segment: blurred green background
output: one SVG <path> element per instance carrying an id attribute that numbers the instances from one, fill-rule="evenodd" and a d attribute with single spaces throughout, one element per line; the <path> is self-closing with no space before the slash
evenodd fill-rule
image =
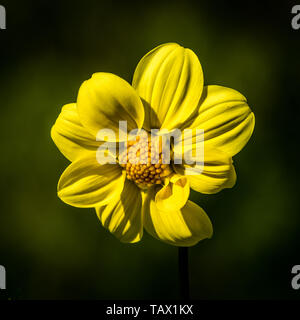
<path id="1" fill-rule="evenodd" d="M 192 198 L 206 210 L 214 225 L 214 237 L 190 249 L 191 295 L 196 299 L 300 299 L 300 292 L 291 288 L 291 267 L 300 263 L 300 233 L 298 149 L 300 64 L 300 32 L 291 29 L 291 4 L 285 1 L 281 6 L 272 1 L 256 3 L 219 1 L 155 1 L 143 2 L 91 1 L 3 1 L 7 14 L 7 30 L 0 30 L 1 154 L 0 158 L 1 196 L 0 229 L 0 263 L 7 269 L 7 291 L 0 291 L 0 299 L 127 299 L 178 298 L 177 248 L 166 245 L 146 235 L 140 243 L 132 245 L 122 244 L 102 228 L 93 209 L 76 209 L 61 202 L 56 195 L 56 186 L 60 175 L 68 164 L 50 139 L 50 129 L 64 104 L 75 101 L 80 84 L 97 71 L 113 72 L 131 82 L 135 66 L 143 55 L 161 43 L 176 42 L 193 50 L 198 56 L 203 66 L 206 84 L 218 84 L 234 88 L 245 95 L 256 116 L 256 126 L 254 134 L 247 147 L 234 158 L 239 181 L 235 187 L 215 195 L 192 194 Z"/>

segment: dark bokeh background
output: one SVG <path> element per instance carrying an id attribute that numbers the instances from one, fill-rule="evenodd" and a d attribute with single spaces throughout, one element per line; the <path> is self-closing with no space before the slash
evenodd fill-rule
<path id="1" fill-rule="evenodd" d="M 1 209 L 0 216 L 0 263 L 7 268 L 7 291 L 0 291 L 0 299 L 126 299 L 178 298 L 177 269 L 177 249 L 159 242 L 146 235 L 140 243 L 133 245 L 122 244 L 102 228 L 92 209 L 78 209 L 65 205 L 56 197 L 56 186 L 59 176 L 68 164 L 50 139 L 50 129 L 64 104 L 75 101 L 79 85 L 96 71 L 112 72 L 131 82 L 134 69 L 140 58 L 153 47 L 166 42 L 176 42 L 195 51 L 200 59 L 204 70 L 206 84 L 217 84 L 235 88 L 246 96 L 256 116 L 255 132 L 247 147 L 234 158 L 239 180 L 233 189 L 209 196 L 193 194 L 192 198 L 206 210 L 214 224 L 214 237 L 190 249 L 191 285 L 192 297 L 198 299 L 300 299 L 300 292 L 291 289 L 291 266 L 300 263 L 300 213 L 298 209 L 299 195 L 298 117 L 300 86 L 300 32 L 291 29 L 291 9 L 294 3 L 283 2 L 280 6 L 273 1 L 247 4 L 244 0 L 237 3 L 209 1 L 174 1 L 124 2 L 91 0 L 81 1 L 0 1 L 7 11 L 7 30 L 0 30 L 0 129 L 1 141 L 0 174 Z"/>

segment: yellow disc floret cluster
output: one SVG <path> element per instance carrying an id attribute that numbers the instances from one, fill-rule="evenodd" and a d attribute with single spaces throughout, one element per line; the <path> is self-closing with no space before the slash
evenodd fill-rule
<path id="1" fill-rule="evenodd" d="M 119 162 L 122 167 L 126 170 L 126 175 L 127 179 L 134 181 L 138 186 L 142 188 L 149 187 L 156 184 L 162 184 L 165 178 L 171 174 L 172 172 L 171 168 L 169 164 L 164 164 L 162 157 L 162 150 L 161 145 L 156 144 L 151 142 L 147 137 L 137 137 L 135 141 L 127 141 L 127 148 L 119 157 Z"/>

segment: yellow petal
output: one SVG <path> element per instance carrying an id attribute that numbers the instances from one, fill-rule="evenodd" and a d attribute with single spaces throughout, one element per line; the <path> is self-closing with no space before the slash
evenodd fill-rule
<path id="1" fill-rule="evenodd" d="M 145 119 L 144 128 L 148 130 L 152 128 L 164 128 L 170 130 L 179 127 L 196 112 L 203 88 L 203 72 L 199 61 L 197 57 L 190 49 L 186 49 L 174 43 L 169 43 L 157 47 L 144 56 L 139 63 L 135 71 L 133 79 L 133 86 L 144 101 L 145 109 Z"/>
<path id="2" fill-rule="evenodd" d="M 126 179 L 122 193 L 110 201 L 106 206 L 98 207 L 96 208 L 96 212 L 102 224 L 107 229 L 122 242 L 131 243 L 137 242 L 141 240 L 143 234 L 142 213 L 142 198 L 140 190 L 133 182 Z"/>
<path id="3" fill-rule="evenodd" d="M 216 193 L 220 191 L 225 188 L 229 188 L 233 187 L 236 181 L 236 176 L 234 168 L 232 164 L 232 159 L 225 153 L 217 149 L 213 149 L 206 147 L 204 149 L 204 160 L 202 164 L 196 165 L 189 165 L 185 164 L 179 165 L 173 165 L 176 172 L 182 175 L 186 175 L 189 181 L 191 188 L 196 191 L 205 194 L 211 194 Z M 191 174 L 192 171 L 196 174 Z M 199 174 L 195 173 L 199 172 Z"/>
<path id="4" fill-rule="evenodd" d="M 232 89 L 213 85 L 204 87 L 203 96 L 198 115 L 190 125 L 190 128 L 194 129 L 197 128 L 204 129 L 204 140 L 207 145 L 213 148 L 218 148 L 232 156 L 236 154 L 243 148 L 250 138 L 254 129 L 254 115 L 248 106 L 246 98 L 238 92 Z"/>
<path id="5" fill-rule="evenodd" d="M 146 202 L 145 200 L 143 215 L 144 213 L 144 226 L 148 233 L 149 233 L 154 237 L 169 244 L 177 246 L 192 246 L 204 239 L 212 236 L 213 231 L 211 222 L 203 209 L 191 201 L 188 201 L 184 207 L 180 210 L 171 210 L 163 211 L 158 209 L 152 196 L 148 195 Z"/>
<path id="6" fill-rule="evenodd" d="M 92 151 L 96 151 L 100 143 L 96 141 L 96 138 L 91 135 L 82 125 L 79 118 L 76 105 L 75 103 L 66 105 L 62 108 L 61 112 L 51 130 L 51 135 L 52 139 L 58 148 L 65 157 L 71 161 L 73 161 L 77 158 L 83 156 L 85 152 Z"/>
<path id="7" fill-rule="evenodd" d="M 83 83 L 79 91 L 77 103 L 80 119 L 83 125 L 93 133 L 96 137 L 100 129 L 112 129 L 116 135 L 116 141 L 118 141 L 118 137 L 119 121 L 127 121 L 127 127 L 128 131 L 134 129 L 141 128 L 144 120 L 144 110 L 143 105 L 137 93 L 126 81 L 115 75 L 108 73 L 96 73 L 88 80 Z"/>
<path id="8" fill-rule="evenodd" d="M 77 207 L 94 207 L 104 205 L 106 204 L 117 195 L 120 194 L 123 188 L 125 178 L 119 165 L 115 164 L 108 164 L 100 165 L 96 159 L 96 154 L 93 154 L 93 156 L 89 155 L 78 159 L 68 166 L 61 176 L 58 185 L 58 195 L 61 199 L 61 200 L 70 205 Z"/>
<path id="9" fill-rule="evenodd" d="M 207 167 L 207 169 L 200 175 L 194 175 L 188 176 L 191 188 L 196 191 L 205 194 L 213 194 L 221 191 L 226 188 L 231 188 L 235 185 L 236 179 L 236 175 L 235 170 L 233 164 L 226 169 L 222 169 L 225 171 L 219 170 L 222 166 L 221 162 L 215 161 L 213 165 L 211 162 L 211 167 Z"/>
<path id="10" fill-rule="evenodd" d="M 175 174 L 171 179 L 167 179 L 166 184 L 163 188 L 156 193 L 155 199 L 156 205 L 159 210 L 180 210 L 186 203 L 189 197 L 190 192 L 190 188 L 189 183 L 187 178 L 183 176 Z"/>

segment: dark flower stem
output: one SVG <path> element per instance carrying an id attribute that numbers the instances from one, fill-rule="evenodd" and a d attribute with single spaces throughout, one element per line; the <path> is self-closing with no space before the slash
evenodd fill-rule
<path id="1" fill-rule="evenodd" d="M 180 297 L 180 298 L 185 300 L 189 300 L 190 299 L 189 290 L 189 270 L 188 251 L 188 247 L 178 247 L 178 256 L 179 276 Z"/>

